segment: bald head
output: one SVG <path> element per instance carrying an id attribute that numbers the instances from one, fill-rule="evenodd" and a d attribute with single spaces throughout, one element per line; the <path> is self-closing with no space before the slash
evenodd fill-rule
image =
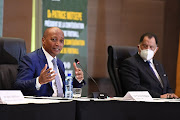
<path id="1" fill-rule="evenodd" d="M 56 27 L 50 27 L 52 28 L 47 28 L 44 32 L 42 40 L 43 48 L 53 57 L 54 57 L 58 54 L 59 54 L 62 49 L 64 45 L 64 34 L 62 30 L 60 28 Z"/>
<path id="2" fill-rule="evenodd" d="M 43 36 L 44 38 L 48 38 L 46 37 L 52 32 L 62 32 L 64 34 L 62 30 L 60 28 L 56 27 L 51 27 L 49 28 L 48 28 L 44 31 Z"/>

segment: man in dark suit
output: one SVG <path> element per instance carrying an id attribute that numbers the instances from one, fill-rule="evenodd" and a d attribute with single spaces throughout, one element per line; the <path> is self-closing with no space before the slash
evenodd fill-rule
<path id="1" fill-rule="evenodd" d="M 63 97 L 64 87 L 65 83 L 65 73 L 64 75 L 65 69 L 62 61 L 55 57 L 58 55 L 62 49 L 64 45 L 64 34 L 62 30 L 56 27 L 52 27 L 46 29 L 43 35 L 42 42 L 42 48 L 38 49 L 35 51 L 24 56 L 20 62 L 19 66 L 18 71 L 17 79 L 15 83 L 15 87 L 16 89 L 20 89 L 23 93 L 24 95 L 37 96 L 58 96 L 58 89 L 62 94 L 58 97 Z M 75 76 L 76 76 L 73 80 L 73 86 L 76 87 L 81 87 L 85 84 L 83 73 L 81 69 L 76 67 L 76 63 L 72 63 L 75 69 Z M 57 71 L 53 70 L 54 64 L 52 61 L 53 59 L 57 61 L 56 66 L 58 66 Z M 58 81 L 55 80 L 58 75 Z M 58 88 L 59 84 L 60 88 Z"/>
<path id="2" fill-rule="evenodd" d="M 158 49 L 158 45 L 157 47 L 158 41 L 156 35 L 155 35 L 151 33 L 146 33 L 141 36 L 140 41 L 138 47 L 138 53 L 131 57 L 124 60 L 122 64 L 121 63 L 120 75 L 122 82 L 123 90 L 125 95 L 128 91 L 148 91 L 151 95 L 152 97 L 157 98 L 178 98 L 172 91 L 172 89 L 170 87 L 167 75 L 164 70 L 163 66 L 157 61 L 153 59 L 154 56 Z"/>

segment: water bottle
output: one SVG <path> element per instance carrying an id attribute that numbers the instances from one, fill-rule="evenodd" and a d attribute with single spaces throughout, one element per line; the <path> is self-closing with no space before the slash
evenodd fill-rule
<path id="1" fill-rule="evenodd" d="M 71 75 L 72 74 L 68 74 L 68 75 L 65 80 L 65 98 L 73 98 L 73 87 L 72 82 L 73 84 L 73 79 Z"/>

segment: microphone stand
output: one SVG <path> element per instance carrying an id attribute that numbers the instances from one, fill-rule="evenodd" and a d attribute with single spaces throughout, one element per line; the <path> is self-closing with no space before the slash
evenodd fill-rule
<path id="1" fill-rule="evenodd" d="M 88 73 L 83 67 L 77 59 L 75 59 L 75 62 L 80 65 L 80 66 L 83 70 L 83 72 L 84 70 L 87 74 L 95 84 L 98 89 L 99 92 L 93 92 L 89 95 L 88 96 L 88 97 L 93 98 L 103 99 L 107 98 L 107 94 L 105 93 L 100 92 L 100 90 L 97 83 Z"/>

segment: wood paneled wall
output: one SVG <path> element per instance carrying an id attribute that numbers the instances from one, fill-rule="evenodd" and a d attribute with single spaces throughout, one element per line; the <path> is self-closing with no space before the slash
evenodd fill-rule
<path id="1" fill-rule="evenodd" d="M 179 27 L 180 21 L 178 17 L 179 13 L 179 9 L 180 5 L 178 0 L 110 0 L 89 0 L 88 3 L 88 72 L 94 77 L 100 78 L 103 77 L 109 77 L 107 70 L 107 47 L 110 45 L 133 46 L 137 46 L 141 35 L 146 32 L 151 32 L 155 33 L 158 37 L 159 41 L 159 49 L 155 57 L 157 59 L 164 64 L 166 70 L 170 80 L 171 85 L 175 90 L 175 85 L 177 49 Z"/>
<path id="2" fill-rule="evenodd" d="M 104 77 L 104 76 L 108 77 L 107 66 L 107 47 L 110 45 L 133 46 L 137 46 L 141 35 L 146 32 L 152 32 L 158 35 L 159 41 L 159 47 L 161 48 L 163 45 L 164 18 L 165 1 L 161 1 L 157 0 L 110 0 L 112 1 L 106 0 L 90 0 L 88 4 L 88 71 L 95 77 Z M 157 56 L 162 61 L 162 50 L 160 49 Z"/>
<path id="3" fill-rule="evenodd" d="M 171 86 L 175 91 L 176 83 L 176 71 L 178 52 L 179 35 L 180 31 L 180 0 L 168 0 L 166 1 L 165 14 L 166 12 L 165 16 L 164 20 L 165 20 L 164 28 L 163 51 L 162 56 L 162 61 L 168 75 L 170 82 Z"/>
<path id="4" fill-rule="evenodd" d="M 27 52 L 30 52 L 31 44 L 31 30 L 32 12 L 32 0 L 4 0 L 4 9 L 3 26 L 3 37 L 15 37 L 24 39 L 26 43 Z"/>

